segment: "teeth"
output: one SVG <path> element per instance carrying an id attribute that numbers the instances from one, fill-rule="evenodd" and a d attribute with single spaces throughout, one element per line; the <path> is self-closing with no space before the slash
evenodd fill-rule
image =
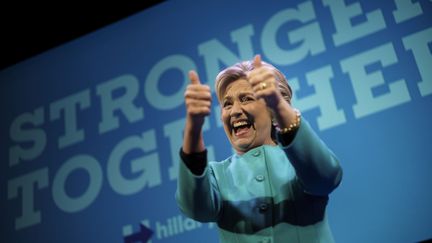
<path id="1" fill-rule="evenodd" d="M 235 122 L 233 125 L 234 128 L 236 128 L 240 126 L 246 125 L 249 124 L 245 121 L 237 121 L 239 122 Z"/>

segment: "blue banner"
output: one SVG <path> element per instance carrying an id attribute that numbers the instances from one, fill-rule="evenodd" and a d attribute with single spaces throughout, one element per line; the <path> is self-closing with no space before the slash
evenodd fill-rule
<path id="1" fill-rule="evenodd" d="M 327 212 L 336 242 L 413 242 L 432 238 L 432 180 L 430 176 L 432 169 L 432 115 L 432 2 L 404 0 L 368 1 L 339 0 L 303 1 L 226 1 L 202 2 L 179 0 L 166 2 L 25 61 L 0 72 L 2 118 L 0 122 L 1 152 L 0 189 L 1 215 L 1 242 L 170 242 L 218 242 L 216 225 L 197 222 L 183 216 L 177 207 L 174 197 L 185 112 L 183 93 L 188 82 L 188 71 L 194 69 L 199 73 L 202 81 L 213 87 L 216 74 L 225 67 L 258 54 L 285 73 L 294 92 L 293 105 L 299 109 L 314 129 L 340 159 L 344 172 L 342 184 L 331 195 Z M 233 152 L 223 130 L 218 103 L 214 102 L 212 113 L 205 122 L 204 135 L 211 160 L 222 160 Z"/>

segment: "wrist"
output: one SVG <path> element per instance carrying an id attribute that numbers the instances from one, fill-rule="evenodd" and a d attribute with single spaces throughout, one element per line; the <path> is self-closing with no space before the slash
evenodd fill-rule
<path id="1" fill-rule="evenodd" d="M 183 151 L 188 154 L 197 152 L 201 152 L 206 149 L 205 148 L 202 132 L 202 126 L 203 122 L 198 122 L 198 123 L 189 117 L 187 117 L 184 129 L 183 140 Z"/>
<path id="2" fill-rule="evenodd" d="M 301 123 L 301 114 L 299 110 L 295 108 L 292 108 L 295 114 L 295 118 L 292 120 L 291 118 L 291 122 L 287 125 L 283 126 L 276 126 L 277 131 L 281 134 L 284 134 L 291 133 L 297 130 L 299 127 Z"/>
<path id="3" fill-rule="evenodd" d="M 199 117 L 199 118 L 188 115 L 186 119 L 184 132 L 193 135 L 197 135 L 201 133 L 204 122 L 204 117 Z"/>

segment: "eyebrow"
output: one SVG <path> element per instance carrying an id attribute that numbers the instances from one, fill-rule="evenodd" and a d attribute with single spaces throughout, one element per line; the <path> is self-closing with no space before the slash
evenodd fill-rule
<path id="1" fill-rule="evenodd" d="M 249 91 L 245 91 L 243 92 L 239 92 L 238 95 L 239 97 L 243 97 L 249 95 L 254 95 L 254 93 Z M 232 99 L 232 96 L 225 95 L 222 100 L 222 101 L 226 101 L 227 100 Z"/>

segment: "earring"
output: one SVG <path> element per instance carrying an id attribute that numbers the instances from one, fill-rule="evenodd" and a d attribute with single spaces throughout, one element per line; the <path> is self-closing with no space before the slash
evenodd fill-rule
<path id="1" fill-rule="evenodd" d="M 272 119 L 272 124 L 276 129 L 276 130 L 280 131 L 278 130 L 280 129 L 278 123 L 274 120 L 276 119 Z"/>

